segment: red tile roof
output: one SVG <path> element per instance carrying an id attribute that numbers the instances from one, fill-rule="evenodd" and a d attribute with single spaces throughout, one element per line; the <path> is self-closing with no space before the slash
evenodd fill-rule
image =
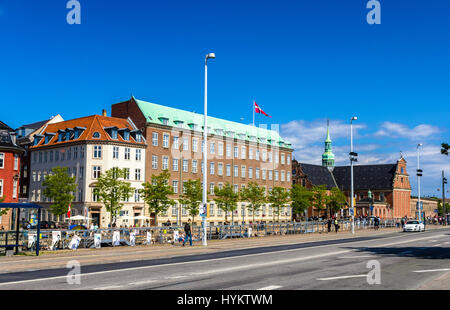
<path id="1" fill-rule="evenodd" d="M 45 137 L 45 133 L 56 133 L 46 145 L 43 137 L 40 142 L 31 148 L 38 148 L 43 146 L 47 147 L 48 146 L 62 145 L 75 142 L 88 140 L 109 141 L 131 143 L 145 145 L 144 139 L 137 143 L 131 135 L 129 141 L 124 140 L 120 134 L 117 135 L 117 139 L 112 139 L 108 133 L 106 132 L 104 128 L 111 127 L 116 127 L 119 129 L 127 128 L 131 131 L 136 130 L 127 119 L 96 115 L 85 117 L 64 121 L 48 125 L 42 133 Z M 70 139 L 72 140 L 58 142 L 58 130 L 65 130 L 68 128 L 74 129 L 76 127 L 81 127 L 86 128 L 77 139 Z M 92 135 L 96 132 L 100 133 L 100 138 L 95 139 Z"/>

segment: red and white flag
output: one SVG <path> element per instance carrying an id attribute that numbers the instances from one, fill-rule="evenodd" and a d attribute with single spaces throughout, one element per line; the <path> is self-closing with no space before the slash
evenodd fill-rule
<path id="1" fill-rule="evenodd" d="M 254 104 L 255 112 L 258 113 L 264 114 L 265 116 L 272 117 L 270 116 L 263 111 L 257 104 L 254 100 Z"/>
<path id="2" fill-rule="evenodd" d="M 71 214 L 71 203 L 69 203 L 67 215 L 70 220 Z"/>

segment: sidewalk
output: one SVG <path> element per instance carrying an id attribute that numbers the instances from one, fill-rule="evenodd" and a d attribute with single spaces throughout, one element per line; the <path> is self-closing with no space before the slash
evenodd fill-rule
<path id="1" fill-rule="evenodd" d="M 333 240 L 357 237 L 383 235 L 395 232 L 401 232 L 401 229 L 395 228 L 386 228 L 375 231 L 371 229 L 355 231 L 354 235 L 347 231 L 336 233 L 336 232 L 307 234 L 259 237 L 242 239 L 208 240 L 208 247 L 203 247 L 200 242 L 195 242 L 193 247 L 189 247 L 188 242 L 184 248 L 181 244 L 169 245 L 171 244 L 144 245 L 132 247 L 127 246 L 102 248 L 100 249 L 80 249 L 75 251 L 67 250 L 63 250 L 54 252 L 48 251 L 42 253 L 39 257 L 33 256 L 0 257 L 0 273 L 5 273 L 36 270 L 42 269 L 65 268 L 68 261 L 75 260 L 79 261 L 81 265 L 103 264 L 107 263 L 135 261 L 191 255 L 212 253 L 224 251 L 260 247 L 303 243 L 328 240 Z M 446 227 L 436 226 L 438 227 L 428 227 L 428 230 L 441 229 Z"/>

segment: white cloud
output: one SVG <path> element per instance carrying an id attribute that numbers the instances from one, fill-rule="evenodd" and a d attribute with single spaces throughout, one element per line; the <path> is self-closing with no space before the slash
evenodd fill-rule
<path id="1" fill-rule="evenodd" d="M 380 129 L 373 135 L 382 137 L 386 136 L 398 138 L 405 138 L 413 140 L 429 137 L 436 134 L 441 133 L 438 127 L 426 124 L 421 124 L 413 128 L 410 128 L 403 124 L 386 121 L 381 124 Z"/>

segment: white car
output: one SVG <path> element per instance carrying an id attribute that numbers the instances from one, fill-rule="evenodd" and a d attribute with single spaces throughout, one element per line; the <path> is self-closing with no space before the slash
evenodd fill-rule
<path id="1" fill-rule="evenodd" d="M 425 226 L 423 223 L 416 220 L 409 220 L 411 221 L 407 221 L 404 226 L 403 229 L 404 232 L 413 231 L 425 231 Z"/>

